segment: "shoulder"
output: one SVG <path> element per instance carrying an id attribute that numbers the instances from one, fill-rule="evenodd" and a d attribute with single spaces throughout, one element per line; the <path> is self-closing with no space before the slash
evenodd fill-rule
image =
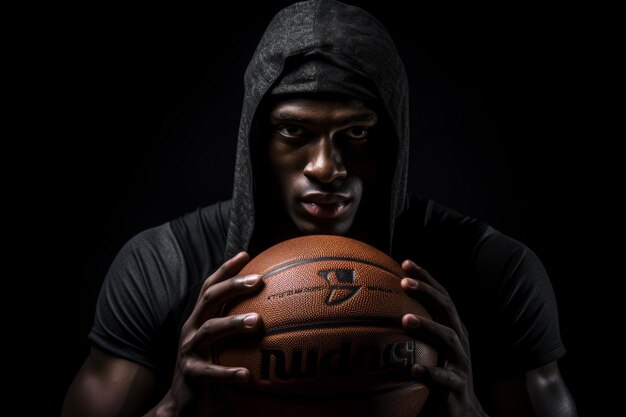
<path id="1" fill-rule="evenodd" d="M 185 268 L 185 262 L 181 247 L 174 234 L 170 222 L 145 230 L 135 235 L 121 248 L 111 266 L 107 275 L 107 281 L 117 281 L 118 286 L 126 286 L 133 282 L 135 287 L 140 285 L 155 290 L 159 287 L 163 287 L 163 291 L 155 291 L 155 294 L 171 294 L 170 287 L 176 283 L 180 284 L 184 282 Z"/>
<path id="2" fill-rule="evenodd" d="M 224 202 L 205 207 L 167 223 L 143 231 L 135 235 L 121 248 L 110 267 L 99 294 L 94 324 L 90 336 L 91 341 L 99 347 L 117 355 L 152 367 L 156 366 L 155 345 L 167 321 L 174 317 L 178 320 L 194 290 L 205 277 L 202 271 L 210 271 L 220 265 L 223 258 L 225 233 L 221 230 L 224 217 L 228 215 L 228 203 Z"/>
<path id="3" fill-rule="evenodd" d="M 180 260 L 181 253 L 179 245 L 173 233 L 169 222 L 164 224 L 141 231 L 132 237 L 119 251 L 114 263 L 121 263 L 128 266 L 139 264 L 144 264 L 148 260 L 158 261 L 158 263 L 166 263 L 169 261 Z"/>
<path id="4" fill-rule="evenodd" d="M 545 272 L 536 254 L 523 243 L 499 231 L 485 222 L 452 209 L 430 199 L 413 194 L 408 200 L 407 207 L 398 221 L 398 230 L 403 243 L 417 248 L 433 257 L 443 254 L 446 258 L 441 262 L 448 263 L 453 258 L 458 262 L 460 254 L 467 262 L 465 266 L 473 269 L 476 275 L 506 272 L 505 276 L 517 276 L 514 272 L 531 271 L 530 277 L 545 277 Z"/>
<path id="5" fill-rule="evenodd" d="M 157 364 L 154 342 L 162 325 L 171 310 L 178 302 L 190 284 L 186 274 L 184 258 L 169 223 L 142 231 L 130 239 L 120 250 L 111 264 L 101 288 L 96 307 L 94 322 L 89 338 L 93 344 L 103 350 L 123 358 L 154 368 Z"/>
<path id="6" fill-rule="evenodd" d="M 148 277 L 146 284 L 150 286 L 161 286 L 169 288 L 175 294 L 184 291 L 204 278 L 217 266 L 223 263 L 225 243 L 230 205 L 230 201 L 216 203 L 196 210 L 159 226 L 142 231 L 129 240 L 120 251 L 110 272 L 114 272 L 118 269 L 140 276 Z"/>
<path id="7" fill-rule="evenodd" d="M 177 287 L 181 291 L 194 284 L 197 279 L 195 268 L 209 269 L 222 263 L 226 236 L 225 223 L 227 224 L 230 201 L 218 203 L 199 209 L 161 225 L 142 231 L 131 238 L 120 250 L 109 270 L 107 279 L 113 279 L 120 274 L 122 279 L 140 281 L 147 286 Z"/>
<path id="8" fill-rule="evenodd" d="M 228 223 L 230 216 L 230 209 L 232 204 L 232 200 L 226 200 L 217 202 L 211 205 L 197 209 L 175 219 L 170 222 L 177 238 L 185 237 L 193 239 L 208 235 L 213 235 L 213 237 L 221 237 L 225 239 L 227 233 Z"/>
<path id="9" fill-rule="evenodd" d="M 224 261 L 226 243 L 232 200 L 227 200 L 199 209 L 171 221 L 170 227 L 187 265 L 187 271 L 192 279 L 196 281 L 207 277 L 217 265 L 221 265 Z"/>
<path id="10" fill-rule="evenodd" d="M 415 227 L 426 229 L 437 229 L 452 228 L 469 230 L 473 229 L 481 232 L 488 228 L 487 224 L 477 219 L 459 212 L 431 199 L 418 195 L 412 195 L 407 199 L 407 203 L 402 215 L 403 220 Z"/>
<path id="11" fill-rule="evenodd" d="M 446 260 L 451 256 L 468 260 L 481 240 L 493 230 L 488 224 L 470 216 L 462 214 L 431 199 L 416 195 L 411 195 L 407 200 L 406 207 L 396 221 L 393 246 L 395 255 L 404 258 L 419 257 L 434 261 L 445 255 L 446 259 L 442 260 L 443 263 L 450 263 Z"/>

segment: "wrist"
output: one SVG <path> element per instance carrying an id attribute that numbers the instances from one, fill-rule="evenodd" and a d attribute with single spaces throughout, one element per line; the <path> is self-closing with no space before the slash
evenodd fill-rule
<path id="1" fill-rule="evenodd" d="M 179 416 L 181 408 L 181 404 L 173 397 L 169 391 L 161 401 L 160 401 L 146 417 L 175 417 Z"/>

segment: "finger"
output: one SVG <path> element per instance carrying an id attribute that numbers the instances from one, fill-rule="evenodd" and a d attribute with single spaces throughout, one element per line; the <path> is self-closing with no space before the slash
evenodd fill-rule
<path id="1" fill-rule="evenodd" d="M 455 391 L 463 390 L 463 379 L 453 371 L 449 369 L 434 367 L 428 367 L 418 364 L 414 364 L 411 369 L 411 375 L 418 380 L 431 387 L 434 386 L 440 386 Z"/>
<path id="2" fill-rule="evenodd" d="M 244 368 L 236 368 L 220 366 L 200 359 L 195 357 L 187 357 L 182 365 L 182 369 L 184 377 L 191 381 L 197 381 L 201 379 L 208 382 L 223 383 L 243 383 L 248 381 L 250 377 L 250 373 L 248 369 Z"/>
<path id="3" fill-rule="evenodd" d="M 253 275 L 240 276 L 234 277 L 214 284 L 201 293 L 195 307 L 190 316 L 190 320 L 196 328 L 200 326 L 210 318 L 218 316 L 224 304 L 239 296 L 252 293 L 257 290 L 264 284 L 259 274 L 251 274 Z"/>
<path id="4" fill-rule="evenodd" d="M 233 257 L 225 262 L 211 275 L 206 279 L 201 290 L 201 295 L 209 287 L 214 284 L 225 280 L 238 274 L 249 261 L 249 255 L 245 252 L 240 252 Z"/>
<path id="5" fill-rule="evenodd" d="M 427 283 L 418 281 L 412 278 L 403 278 L 401 282 L 402 288 L 411 296 L 424 304 L 430 314 L 442 323 L 455 328 L 455 330 L 460 331 L 460 319 L 453 302 L 447 294 L 443 293 L 434 287 Z"/>
<path id="6" fill-rule="evenodd" d="M 461 320 L 460 323 L 461 330 L 459 334 L 461 335 L 461 340 L 463 344 L 464 348 L 468 355 L 470 355 L 470 353 L 469 334 L 465 325 Z"/>
<path id="7" fill-rule="evenodd" d="M 411 277 L 425 282 L 444 294 L 448 295 L 447 290 L 437 281 L 431 276 L 429 272 L 412 261 L 407 259 L 402 263 L 402 267 L 405 272 Z"/>
<path id="8" fill-rule="evenodd" d="M 411 314 L 405 314 L 402 319 L 402 323 L 406 330 L 417 338 L 433 346 L 438 352 L 443 353 L 450 363 L 456 364 L 464 366 L 469 364 L 469 356 L 458 333 L 451 328 L 438 323 L 429 319 Z"/>
<path id="9" fill-rule="evenodd" d="M 181 350 L 183 354 L 193 350 L 200 353 L 203 349 L 208 349 L 212 344 L 221 339 L 231 336 L 239 334 L 252 332 L 258 329 L 261 323 L 260 316 L 256 313 L 249 313 L 240 315 L 217 318 L 210 319 L 203 323 L 201 327 L 186 341 L 181 346 Z"/>
<path id="10" fill-rule="evenodd" d="M 425 282 L 419 282 L 411 278 L 404 278 L 401 282 L 401 286 L 414 298 L 421 302 L 434 319 L 443 324 L 450 327 L 460 335 L 464 348 L 469 349 L 469 339 L 467 330 L 460 318 L 453 301 L 447 296 Z"/>

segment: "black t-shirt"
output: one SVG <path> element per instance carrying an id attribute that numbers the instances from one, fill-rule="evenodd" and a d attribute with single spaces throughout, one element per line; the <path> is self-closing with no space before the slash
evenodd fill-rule
<path id="1" fill-rule="evenodd" d="M 537 256 L 523 244 L 500 233 L 488 225 L 449 209 L 432 201 L 415 196 L 411 198 L 405 212 L 397 219 L 391 255 L 399 262 L 409 258 L 424 268 L 448 290 L 469 333 L 476 388 L 479 398 L 491 380 L 521 376 L 526 371 L 556 360 L 566 353 L 560 335 L 556 302 L 547 273 Z M 145 231 L 132 238 L 120 251 L 110 268 L 99 296 L 94 325 L 89 337 L 94 345 L 117 356 L 136 362 L 153 369 L 157 374 L 164 390 L 168 388 L 175 361 L 180 329 L 192 309 L 203 281 L 225 261 L 224 254 L 231 201 L 225 201 L 203 208 L 165 224 Z"/>

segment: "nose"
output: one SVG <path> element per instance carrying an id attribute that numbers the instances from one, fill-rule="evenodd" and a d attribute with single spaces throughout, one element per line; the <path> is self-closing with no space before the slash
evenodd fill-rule
<path id="1" fill-rule="evenodd" d="M 322 138 L 311 149 L 309 156 L 309 160 L 304 170 L 304 175 L 308 177 L 310 180 L 322 183 L 331 183 L 335 181 L 346 177 L 347 171 L 342 161 L 341 154 L 334 141 L 329 138 Z"/>

